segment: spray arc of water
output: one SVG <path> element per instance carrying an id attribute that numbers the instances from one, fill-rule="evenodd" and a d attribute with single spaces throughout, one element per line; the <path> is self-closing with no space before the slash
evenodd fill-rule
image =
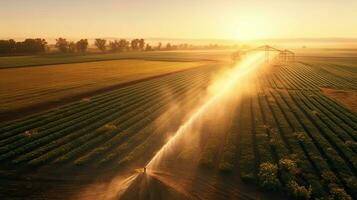
<path id="1" fill-rule="evenodd" d="M 161 159 L 167 150 L 168 150 L 175 145 L 173 144 L 181 138 L 186 136 L 185 134 L 197 120 L 215 104 L 222 98 L 230 92 L 234 91 L 235 87 L 243 78 L 248 76 L 253 72 L 257 70 L 261 67 L 264 62 L 264 53 L 257 53 L 247 57 L 243 60 L 236 66 L 231 69 L 229 75 L 219 81 L 216 85 L 218 89 L 210 95 L 207 96 L 207 100 L 190 116 L 186 122 L 182 124 L 173 136 L 162 147 L 153 157 L 148 163 L 145 168 L 149 170 L 146 175 L 149 175 L 156 170 L 156 166 L 159 164 Z M 105 199 L 120 199 L 136 178 L 139 177 L 138 172 L 137 172 L 126 178 L 114 181 L 112 186 L 115 188 L 110 188 L 110 192 Z M 215 85 L 215 82 L 212 84 Z"/>
<path id="2" fill-rule="evenodd" d="M 223 80 L 219 85 L 219 91 L 208 97 L 206 102 L 201 106 L 190 116 L 186 122 L 182 124 L 176 132 L 168 141 L 154 156 L 149 162 L 146 167 L 151 170 L 155 168 L 160 161 L 163 154 L 177 141 L 183 136 L 196 120 L 197 120 L 209 109 L 224 96 L 228 93 L 234 90 L 235 87 L 243 77 L 247 76 L 251 73 L 257 70 L 263 64 L 264 60 L 264 54 L 260 53 L 255 54 L 251 55 L 245 59 L 240 63 L 232 69 L 228 77 Z"/>

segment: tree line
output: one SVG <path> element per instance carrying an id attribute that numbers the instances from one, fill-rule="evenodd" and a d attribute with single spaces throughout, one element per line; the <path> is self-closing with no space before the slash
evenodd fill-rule
<path id="1" fill-rule="evenodd" d="M 111 41 L 108 42 L 107 40 L 99 38 L 96 38 L 94 44 L 97 49 L 103 52 L 110 51 L 108 52 L 112 52 L 133 51 L 143 51 L 164 50 L 169 50 L 186 49 L 193 48 L 193 45 L 186 44 L 172 45 L 168 42 L 164 47 L 160 41 L 157 46 L 153 46 L 147 43 L 146 44 L 144 39 L 137 39 L 129 40 L 123 39 Z"/>
<path id="2" fill-rule="evenodd" d="M 135 51 L 142 51 L 165 50 L 190 49 L 195 49 L 199 48 L 192 45 L 186 44 L 172 45 L 170 42 L 164 45 L 160 42 L 155 46 L 145 43 L 145 39 L 136 39 L 128 40 L 124 39 L 109 41 L 105 39 L 98 38 L 94 40 L 94 45 L 99 51 L 104 52 L 112 52 Z M 29 38 L 22 41 L 16 41 L 12 39 L 6 40 L 0 40 L 0 55 L 27 54 L 34 54 L 48 52 L 50 49 L 48 44 L 46 40 L 41 38 L 33 39 Z M 77 41 L 71 41 L 61 37 L 57 39 L 54 46 L 59 52 L 64 53 L 83 53 L 87 52 L 89 44 L 87 39 L 81 39 Z M 217 47 L 217 45 L 214 46 L 210 45 L 205 48 Z"/>
<path id="3" fill-rule="evenodd" d="M 12 39 L 6 40 L 0 40 L 0 54 L 27 54 L 44 52 L 48 49 L 47 43 L 45 39 L 37 38 L 35 39 L 26 39 L 23 41 L 16 41 Z"/>
<path id="4" fill-rule="evenodd" d="M 88 48 L 88 44 L 89 44 L 87 39 L 80 39 L 79 41 L 75 42 L 66 40 L 68 39 L 63 38 L 59 37 L 61 38 L 56 39 L 56 43 L 55 46 L 60 52 L 65 53 L 72 53 L 77 52 L 82 53 L 86 52 Z"/>

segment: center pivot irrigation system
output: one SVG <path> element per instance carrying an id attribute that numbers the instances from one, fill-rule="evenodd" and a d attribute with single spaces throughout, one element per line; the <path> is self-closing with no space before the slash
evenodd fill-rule
<path id="1" fill-rule="evenodd" d="M 295 53 L 291 51 L 286 49 L 282 50 L 268 45 L 263 45 L 265 46 L 262 46 L 245 50 L 241 50 L 237 51 L 232 54 L 232 58 L 233 60 L 237 60 L 241 58 L 244 55 L 250 52 L 263 51 L 265 52 L 265 61 L 268 62 L 270 61 L 270 55 L 268 55 L 272 52 L 276 52 L 279 54 L 278 57 L 276 57 L 280 62 L 284 62 L 284 63 L 295 60 Z"/>

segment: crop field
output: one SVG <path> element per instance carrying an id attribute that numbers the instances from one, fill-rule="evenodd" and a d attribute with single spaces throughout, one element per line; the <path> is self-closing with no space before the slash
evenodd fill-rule
<path id="1" fill-rule="evenodd" d="M 1 69 L 0 78 L 0 96 L 2 97 L 0 101 L 0 118 L 5 119 L 11 118 L 10 113 L 20 113 L 23 115 L 25 111 L 34 111 L 36 106 L 40 110 L 44 107 L 63 103 L 69 100 L 77 100 L 92 95 L 98 90 L 102 90 L 108 88 L 143 79 L 189 69 L 197 66 L 204 65 L 204 62 L 174 62 L 135 60 L 116 60 L 112 61 L 105 61 L 67 64 L 17 68 Z"/>
<path id="2" fill-rule="evenodd" d="M 317 67 L 300 63 L 278 66 L 272 66 L 273 69 L 268 76 L 263 76 L 257 85 L 255 94 L 245 98 L 243 102 L 249 106 L 243 106 L 241 122 L 245 126 L 238 135 L 240 143 L 240 174 L 242 179 L 258 183 L 263 187 L 275 190 L 281 190 L 281 186 L 290 195 L 299 198 L 295 185 L 303 185 L 309 190 L 314 198 L 321 198 L 336 195 L 343 190 L 348 193 L 351 197 L 356 198 L 356 169 L 357 165 L 356 150 L 357 117 L 356 113 L 319 92 L 321 87 L 337 89 L 356 89 L 356 75 L 352 82 L 325 72 L 321 66 Z M 277 174 L 274 184 L 264 184 L 264 170 L 273 171 Z"/>
<path id="3" fill-rule="evenodd" d="M 331 95 L 333 91 L 343 91 L 349 95 L 355 95 L 357 88 L 357 66 L 352 56 L 344 64 L 340 58 L 328 59 L 301 57 L 295 62 L 266 64 L 266 69 L 256 73 L 252 82 L 235 104 L 223 106 L 214 111 L 215 117 L 203 121 L 199 145 L 174 150 L 164 164 L 172 174 L 164 172 L 153 173 L 153 180 L 157 176 L 161 181 L 152 186 L 151 193 L 159 188 L 165 197 L 164 184 L 173 184 L 171 180 L 176 180 L 175 188 L 187 187 L 191 190 L 179 193 L 197 199 L 357 199 L 357 114 L 351 101 L 338 95 Z M 109 177 L 117 172 L 139 167 L 148 162 L 190 115 L 193 107 L 202 104 L 202 96 L 217 73 L 226 67 L 231 67 L 232 63 L 223 63 L 183 62 L 172 62 L 127 60 L 69 64 L 79 72 L 63 85 L 53 87 L 63 88 L 84 85 L 100 88 L 114 83 L 177 71 L 167 75 L 130 84 L 52 109 L 12 121 L 0 123 L 0 196 L 13 191 L 13 198 L 25 196 L 30 199 L 48 199 L 75 198 L 78 191 L 93 183 L 93 179 L 103 176 Z M 40 73 L 55 73 L 59 83 L 62 77 L 67 76 L 66 65 L 57 68 L 53 66 L 18 68 L 14 70 L 36 70 Z M 33 84 L 40 86 L 31 91 L 23 86 L 22 98 L 34 98 L 30 95 L 53 89 L 51 85 L 42 85 L 45 78 Z M 0 104 L 23 104 L 14 100 L 20 89 L 8 92 L 2 90 Z M 134 185 L 123 195 L 123 199 L 139 199 L 139 193 L 134 192 L 140 183 Z M 198 168 L 193 177 L 187 177 L 187 163 L 197 163 Z M 125 62 L 126 70 L 117 76 L 118 69 L 114 66 L 119 62 Z M 97 199 L 99 194 L 90 189 L 85 199 Z M 133 65 L 140 66 L 140 74 L 131 70 Z M 9 87 L 17 81 L 6 80 Z M 7 60 L 7 67 L 17 65 Z M 222 112 L 228 116 L 221 121 Z M 175 196 L 179 200 L 185 197 Z M 61 96 L 65 94 L 54 91 Z M 173 192 L 166 188 L 168 194 Z M 16 188 L 25 188 L 20 191 Z"/>
<path id="4" fill-rule="evenodd" d="M 178 62 L 193 61 L 208 61 L 225 60 L 230 59 L 230 53 L 233 50 L 198 50 L 194 51 L 186 51 L 146 52 L 125 52 L 117 53 L 97 54 L 93 53 L 79 54 L 49 54 L 30 56 L 18 56 L 0 57 L 0 68 L 8 68 L 25 67 L 47 65 L 59 64 L 78 63 L 100 61 L 112 60 L 131 59 L 150 60 L 161 61 L 174 61 Z"/>

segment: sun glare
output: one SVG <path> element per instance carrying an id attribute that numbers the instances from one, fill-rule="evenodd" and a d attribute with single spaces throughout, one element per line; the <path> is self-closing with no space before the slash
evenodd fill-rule
<path id="1" fill-rule="evenodd" d="M 262 38 L 268 38 L 273 36 L 274 32 L 274 22 L 267 17 L 268 16 L 252 15 L 248 15 L 250 16 L 243 16 L 233 22 L 233 26 L 228 31 L 232 38 L 234 38 L 238 40 L 252 40 Z"/>

